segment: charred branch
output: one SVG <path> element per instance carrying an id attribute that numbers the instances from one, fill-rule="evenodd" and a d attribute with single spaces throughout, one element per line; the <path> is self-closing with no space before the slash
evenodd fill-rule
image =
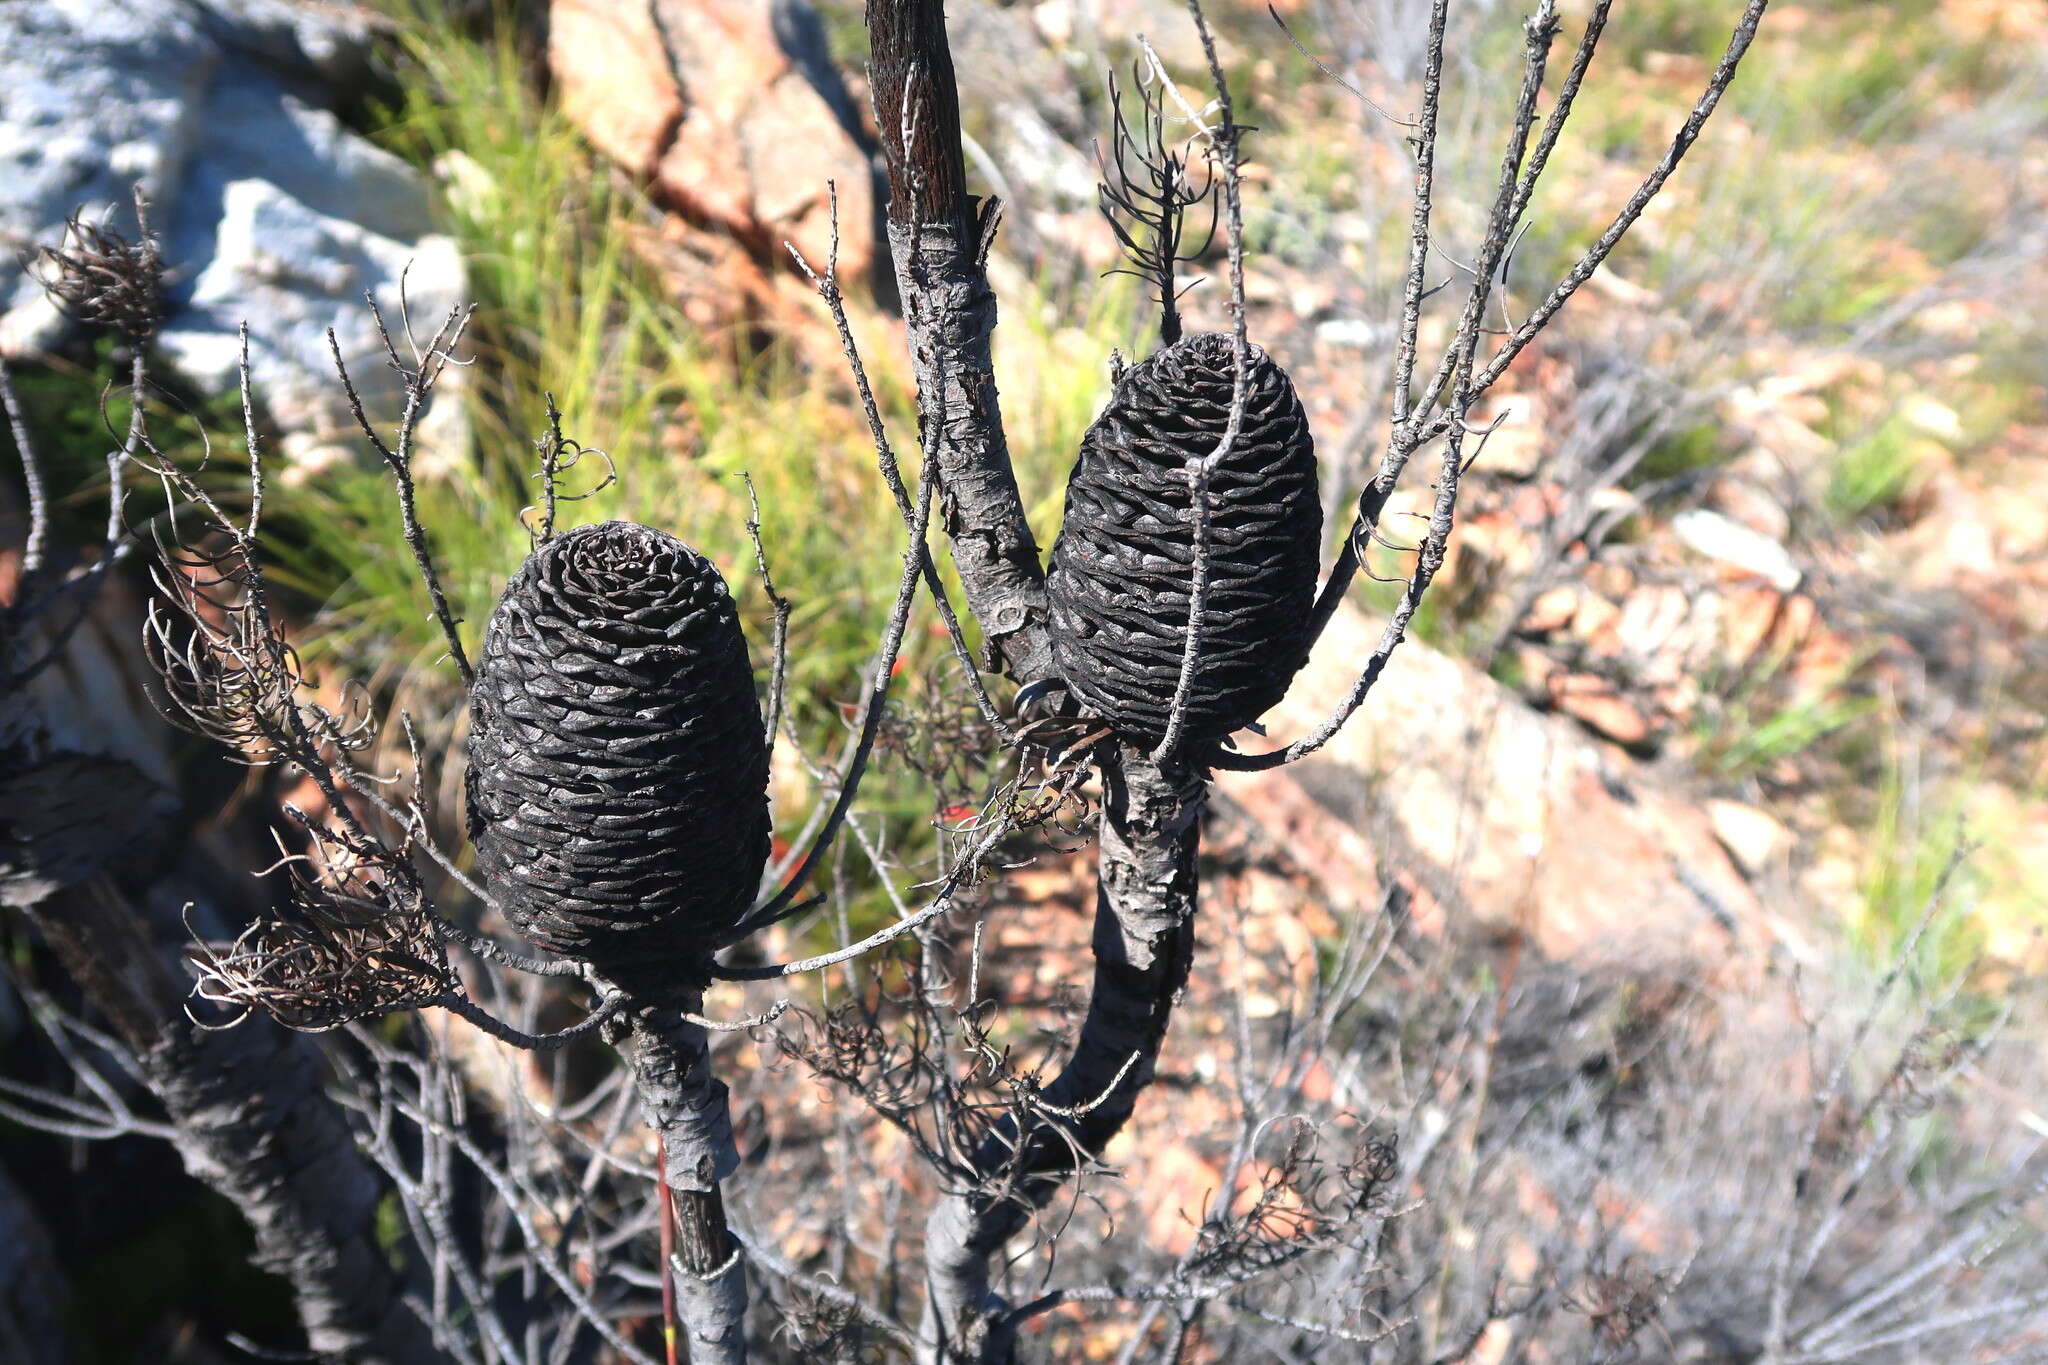
<path id="1" fill-rule="evenodd" d="M 910 354 L 916 377 L 921 440 L 938 470 L 942 518 L 970 605 L 998 667 L 1021 685 L 1051 676 L 1039 548 L 1024 513 L 1010 460 L 994 378 L 991 345 L 997 305 L 984 268 L 998 217 L 996 201 L 977 201 L 966 189 L 957 89 L 940 0 L 871 0 L 867 12 L 871 51 L 870 83 L 889 176 L 888 233 L 906 318 Z"/>
<path id="2" fill-rule="evenodd" d="M 65 892 L 32 914 L 39 931 L 137 1058 L 171 1125 L 173 1142 L 191 1173 L 234 1203 L 256 1236 L 258 1264 L 290 1281 L 311 1350 L 376 1365 L 441 1361 L 427 1326 L 407 1299 L 413 1288 L 377 1248 L 377 1206 L 387 1186 L 357 1151 L 343 1114 L 325 1092 L 321 1059 L 308 1039 L 269 1025 L 225 1029 L 198 1027 L 184 1013 L 181 988 L 139 918 L 110 880 L 102 876 Z"/>

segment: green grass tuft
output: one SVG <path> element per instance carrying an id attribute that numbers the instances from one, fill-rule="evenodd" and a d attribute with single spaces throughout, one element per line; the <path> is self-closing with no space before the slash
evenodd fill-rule
<path id="1" fill-rule="evenodd" d="M 1871 434 L 1842 445 L 1835 455 L 1823 501 L 1826 510 L 1840 523 L 1849 523 L 1893 507 L 1913 489 L 1922 474 L 1930 443 L 1895 415 L 1882 423 Z"/>

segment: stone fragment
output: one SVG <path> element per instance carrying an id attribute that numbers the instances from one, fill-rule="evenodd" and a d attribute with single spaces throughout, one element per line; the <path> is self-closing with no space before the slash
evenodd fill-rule
<path id="1" fill-rule="evenodd" d="M 830 58 L 821 21 L 803 0 L 556 0 L 550 7 L 549 66 L 566 111 L 600 149 L 691 221 L 732 235 L 775 269 L 787 265 L 786 241 L 822 271 L 831 245 L 830 185 L 837 187 L 840 273 L 847 281 L 861 278 L 875 261 L 873 163 L 863 145 L 858 114 Z"/>
<path id="2" fill-rule="evenodd" d="M 1496 930 L 1528 933 L 1543 953 L 1590 963 L 1756 962 L 1776 934 L 1703 808 L 1614 746 L 1587 735 L 1570 717 L 1541 713 L 1469 666 L 1411 639 L 1395 654 L 1357 717 L 1318 754 L 1272 774 L 1218 774 L 1224 795 L 1281 782 L 1297 783 L 1333 821 L 1369 839 L 1381 853 L 1345 856 L 1340 838 L 1316 841 L 1339 860 L 1328 880 L 1353 879 L 1352 897 L 1365 896 L 1367 882 L 1405 881 L 1444 905 L 1446 913 Z M 1287 697 L 1265 717 L 1275 743 L 1285 743 L 1315 725 L 1350 691 L 1357 660 L 1369 655 L 1380 624 L 1347 607 L 1338 612 Z M 1307 824 L 1297 803 L 1255 796 L 1251 808 L 1290 811 L 1291 829 Z"/>
<path id="3" fill-rule="evenodd" d="M 1753 878 L 1766 874 L 1779 866 L 1792 847 L 1794 837 L 1784 824 L 1766 811 L 1742 802 L 1717 798 L 1705 803 L 1716 836 L 1746 874 Z"/>
<path id="4" fill-rule="evenodd" d="M 1565 584 L 1545 591 L 1536 598 L 1517 627 L 1518 632 L 1529 635 L 1544 635 L 1563 629 L 1571 623 L 1577 611 L 1582 592 L 1575 584 Z"/>
<path id="5" fill-rule="evenodd" d="M 1784 593 L 1796 589 L 1805 574 L 1782 544 L 1723 514 L 1703 508 L 1689 508 L 1672 517 L 1671 527 L 1681 540 L 1699 554 L 1757 576 Z"/>
<path id="6" fill-rule="evenodd" d="M 1599 734 L 1627 747 L 1637 747 L 1648 741 L 1652 732 L 1650 722 L 1634 704 L 1620 694 L 1609 681 L 1591 673 L 1572 673 L 1553 677 L 1550 684 L 1552 699 L 1557 708 Z"/>

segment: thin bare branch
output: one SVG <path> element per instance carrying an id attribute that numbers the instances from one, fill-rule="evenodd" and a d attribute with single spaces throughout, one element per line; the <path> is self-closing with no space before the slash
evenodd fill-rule
<path id="1" fill-rule="evenodd" d="M 1198 32 L 1216 94 L 1217 125 L 1202 129 L 1214 163 L 1220 165 L 1229 274 L 1233 356 L 1232 397 L 1225 430 L 1210 453 L 1189 463 L 1186 473 L 1191 487 L 1189 517 L 1192 524 L 1192 576 L 1187 627 L 1178 676 L 1163 735 L 1153 752 L 1153 761 L 1163 763 L 1178 751 L 1185 729 L 1190 695 L 1199 665 L 1212 572 L 1210 486 L 1214 471 L 1229 457 L 1241 435 L 1246 405 L 1249 356 L 1244 288 L 1244 242 L 1240 171 L 1240 143 L 1245 130 L 1235 121 L 1231 98 L 1212 32 L 1198 0 L 1188 0 L 1188 9 Z M 1167 81 L 1162 65 L 1158 78 Z"/>
<path id="2" fill-rule="evenodd" d="M 400 509 L 403 534 L 433 606 L 434 614 L 465 687 L 474 683 L 474 672 L 464 648 L 418 516 L 413 464 L 418 429 L 431 393 L 450 362 L 474 312 L 474 307 L 452 310 L 411 369 L 398 360 L 389 331 L 372 295 L 365 294 L 378 334 L 405 388 L 404 404 L 394 443 L 386 444 L 371 424 L 344 361 L 334 329 L 326 331 L 331 355 L 353 415 L 371 444 L 393 473 Z M 553 499 L 550 487 L 549 518 L 551 527 Z"/>
<path id="3" fill-rule="evenodd" d="M 839 242 L 837 182 L 827 181 L 831 237 L 826 269 L 821 276 L 791 243 L 786 249 L 828 308 L 860 400 L 881 474 L 907 530 L 914 530 L 917 517 L 851 327 L 837 273 Z M 922 536 L 918 536 L 921 571 L 983 718 L 1009 745 L 1018 742 L 990 695 L 968 644 L 950 594 Z"/>

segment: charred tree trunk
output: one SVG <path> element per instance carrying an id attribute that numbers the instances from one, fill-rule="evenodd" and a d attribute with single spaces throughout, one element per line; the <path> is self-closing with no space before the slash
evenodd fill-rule
<path id="1" fill-rule="evenodd" d="M 47 1230 L 31 1205 L 4 1171 L 0 1171 L 0 1358 L 24 1365 L 62 1365 L 69 1357 L 64 1315 L 71 1295 Z"/>
<path id="2" fill-rule="evenodd" d="M 957 95 L 941 0 L 868 0 L 872 90 L 890 178 L 889 228 L 917 382 L 921 438 L 936 454 L 942 505 L 955 563 L 994 660 L 1019 684 L 1053 677 L 1043 568 L 1012 472 L 993 376 L 990 345 L 997 312 L 984 267 L 995 224 L 994 209 L 966 193 Z M 993 1133 L 974 1156 L 975 1179 L 940 1202 L 927 1224 L 928 1305 L 922 1350 L 931 1361 L 1001 1361 L 1012 1351 L 1004 1305 L 989 1290 L 989 1262 L 1074 1171 L 1069 1137 L 1094 1158 L 1124 1125 L 1147 1083 L 1192 954 L 1199 813 L 1206 793 L 1202 774 L 1187 766 L 1157 764 L 1142 750 L 1126 747 L 1104 765 L 1105 808 L 1100 852 L 1094 991 L 1072 1059 L 1044 1094 L 1047 1107 L 1079 1110 L 1074 1118 L 1039 1116 Z"/>
<path id="3" fill-rule="evenodd" d="M 711 1073 L 706 1030 L 684 1018 L 680 1010 L 697 1008 L 694 996 L 679 1007 L 644 1007 L 630 1013 L 621 1045 L 629 1058 L 649 1123 L 663 1140 L 666 1165 L 664 1172 L 676 1219 L 675 1282 L 678 1312 L 686 1331 L 692 1365 L 742 1365 L 748 1357 L 745 1324 L 748 1299 L 745 1264 L 727 1224 L 719 1183 L 737 1168 L 738 1157 L 730 1126 L 727 1087 Z"/>
<path id="4" fill-rule="evenodd" d="M 957 90 L 940 0 L 870 0 L 871 88 L 889 175 L 887 221 L 918 392 L 921 442 L 935 454 L 943 520 L 969 604 L 1001 669 L 1020 683 L 1052 676 L 1040 551 L 1024 512 L 1011 465 L 993 373 L 991 345 L 998 309 L 984 269 L 1000 205 L 994 200 L 980 201 L 966 192 Z"/>
<path id="5" fill-rule="evenodd" d="M 989 1265 L 1004 1243 L 1075 1174 L 1075 1150 L 1096 1159 L 1130 1118 L 1140 1092 L 1150 1083 L 1171 1012 L 1187 979 L 1194 946 L 1199 825 L 1206 783 L 1188 768 L 1158 766 L 1143 751 L 1125 747 L 1104 768 L 1105 793 L 1093 952 L 1095 961 L 1093 992 L 1072 1058 L 1043 1095 L 1045 1110 L 1019 1124 L 1005 1122 L 986 1138 L 974 1157 L 981 1183 L 945 1198 L 936 1207 L 927 1225 L 928 1314 L 924 1335 L 928 1361 L 1008 1361 L 1014 1347 L 1005 1304 L 990 1288 Z"/>
<path id="6" fill-rule="evenodd" d="M 234 1203 L 255 1234 L 258 1265 L 289 1280 L 311 1351 L 356 1365 L 425 1365 L 442 1359 L 427 1326 L 404 1300 L 405 1281 L 377 1246 L 376 1209 L 385 1186 L 357 1149 L 341 1109 L 324 1093 L 322 1060 L 312 1040 L 260 1019 L 226 1030 L 200 1030 L 183 1014 L 183 992 L 144 924 L 109 877 L 101 874 L 44 902 L 30 917 L 67 969 L 138 1057 L 177 1134 L 175 1144 L 189 1172 Z"/>

